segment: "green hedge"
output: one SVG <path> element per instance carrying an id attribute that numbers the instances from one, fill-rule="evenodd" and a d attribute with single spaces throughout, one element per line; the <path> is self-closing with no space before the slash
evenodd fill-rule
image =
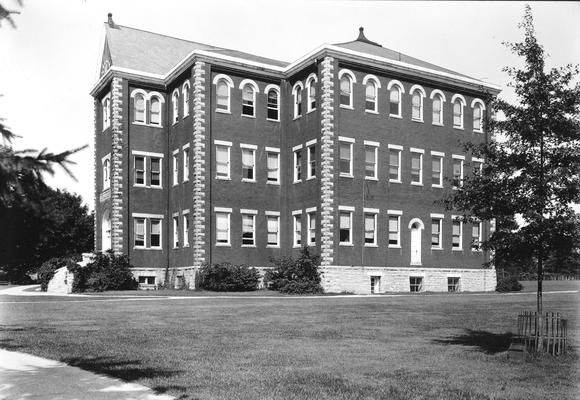
<path id="1" fill-rule="evenodd" d="M 132 267 L 126 255 L 116 255 L 109 251 L 106 253 L 99 253 L 95 255 L 94 261 L 83 267 L 77 265 L 70 271 L 74 273 L 73 288 L 73 292 L 93 291 L 98 292 L 110 290 L 136 290 L 138 287 L 138 283 L 133 276 L 131 269 Z"/>
<path id="2" fill-rule="evenodd" d="M 216 264 L 211 265 L 207 264 L 203 266 L 196 275 L 196 288 L 205 289 L 205 290 L 230 292 L 237 291 L 252 291 L 257 290 L 260 277 L 259 273 L 255 268 L 251 268 L 245 265 L 233 265 L 227 262 Z"/>
<path id="3" fill-rule="evenodd" d="M 264 277 L 264 282 L 269 289 L 278 291 L 282 293 L 297 294 L 311 294 L 324 293 L 320 283 L 320 273 L 318 269 L 319 261 L 319 256 L 311 255 L 308 247 L 303 247 L 300 253 L 300 256 L 296 259 L 289 257 L 271 260 L 273 267 L 271 270 L 267 271 Z"/>
<path id="4" fill-rule="evenodd" d="M 521 291 L 523 287 L 521 283 L 517 279 L 515 276 L 506 276 L 508 277 L 498 278 L 496 290 L 498 292 L 504 292 Z"/>

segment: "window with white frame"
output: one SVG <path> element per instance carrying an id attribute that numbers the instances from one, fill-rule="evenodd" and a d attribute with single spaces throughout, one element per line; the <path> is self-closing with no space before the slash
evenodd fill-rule
<path id="1" fill-rule="evenodd" d="M 230 223 L 231 209 L 226 210 L 216 209 L 215 213 L 216 223 L 216 246 L 230 246 Z"/>
<path id="2" fill-rule="evenodd" d="M 354 140 L 349 138 L 343 138 L 339 137 L 339 168 L 340 176 L 349 177 L 353 177 L 353 144 Z"/>
<path id="3" fill-rule="evenodd" d="M 145 239 L 145 234 L 146 228 L 145 224 L 146 218 L 134 218 L 134 248 L 145 248 L 146 244 Z"/>
<path id="4" fill-rule="evenodd" d="M 242 247 L 255 247 L 255 214 L 250 214 L 242 213 Z"/>
<path id="5" fill-rule="evenodd" d="M 341 70 L 339 73 L 339 86 L 340 92 L 339 103 L 341 107 L 353 108 L 353 84 L 356 80 L 353 73 L 348 70 Z"/>
<path id="6" fill-rule="evenodd" d="M 452 156 L 453 160 L 453 188 L 455 188 L 463 186 L 464 168 L 464 157 L 462 156 L 458 156 L 454 155 Z"/>
<path id="7" fill-rule="evenodd" d="M 339 245 L 352 245 L 353 241 L 352 232 L 352 216 L 353 212 L 349 210 L 341 210 L 339 213 Z"/>
<path id="8" fill-rule="evenodd" d="M 216 111 L 224 113 L 230 113 L 231 92 L 231 88 L 234 86 L 233 82 L 229 76 L 223 74 L 219 74 L 214 77 L 213 83 L 216 85 Z"/>
<path id="9" fill-rule="evenodd" d="M 151 96 L 150 100 L 149 121 L 150 124 L 160 126 L 161 124 L 161 102 L 159 97 L 155 96 Z"/>
<path id="10" fill-rule="evenodd" d="M 365 85 L 365 111 L 373 113 L 378 113 L 378 90 L 380 87 L 380 81 L 373 75 L 367 75 L 363 80 L 363 85 Z"/>
<path id="11" fill-rule="evenodd" d="M 172 158 L 172 163 L 173 167 L 172 170 L 173 186 L 178 185 L 179 182 L 178 177 L 178 153 L 176 152 L 174 152 Z"/>
<path id="12" fill-rule="evenodd" d="M 442 217 L 432 217 L 431 224 L 431 249 L 442 249 Z"/>
<path id="13" fill-rule="evenodd" d="M 189 148 L 185 148 L 182 150 L 183 162 L 183 182 L 189 181 Z"/>
<path id="14" fill-rule="evenodd" d="M 414 276 L 410 277 L 410 292 L 421 292 L 423 289 L 422 282 L 423 284 L 423 277 L 412 277 Z"/>
<path id="15" fill-rule="evenodd" d="M 308 78 L 306 82 L 307 94 L 308 101 L 307 108 L 307 112 L 315 111 L 316 107 L 316 89 L 317 79 L 316 75 L 312 74 Z"/>
<path id="16" fill-rule="evenodd" d="M 378 154 L 378 147 L 376 144 L 366 141 L 365 142 L 365 179 L 375 180 L 378 179 L 378 170 L 377 166 Z"/>
<path id="17" fill-rule="evenodd" d="M 302 178 L 302 150 L 300 149 L 294 149 L 293 156 L 294 154 L 294 182 L 300 182 Z"/>
<path id="18" fill-rule="evenodd" d="M 389 231 L 388 236 L 388 247 L 394 248 L 398 248 L 401 246 L 400 239 L 400 215 L 388 215 L 388 227 Z"/>
<path id="19" fill-rule="evenodd" d="M 256 182 L 255 171 L 255 164 L 256 152 L 255 148 L 245 147 L 247 145 L 240 145 L 242 153 L 242 181 L 252 182 Z"/>
<path id="20" fill-rule="evenodd" d="M 377 212 L 367 212 L 365 209 L 364 218 L 364 223 L 365 235 L 364 240 L 365 246 L 377 246 Z"/>
<path id="21" fill-rule="evenodd" d="M 480 221 L 474 221 L 472 225 L 472 229 L 471 248 L 472 251 L 481 251 L 482 233 L 482 222 Z"/>
<path id="22" fill-rule="evenodd" d="M 302 94 L 303 86 L 302 82 L 298 82 L 294 85 L 293 89 L 294 107 L 294 118 L 298 118 L 298 117 L 302 116 Z"/>
<path id="23" fill-rule="evenodd" d="M 389 182 L 401 183 L 401 161 L 402 147 L 393 147 L 389 146 Z"/>
<path id="24" fill-rule="evenodd" d="M 473 112 L 473 128 L 474 132 L 482 132 L 482 126 L 483 110 L 482 106 L 478 103 L 474 105 Z"/>
<path id="25" fill-rule="evenodd" d="M 296 247 L 300 247 L 301 243 L 302 231 L 302 227 L 301 212 L 295 213 L 297 212 L 293 213 L 293 246 Z"/>
<path id="26" fill-rule="evenodd" d="M 415 85 L 410 89 L 412 100 L 412 120 L 423 122 L 423 109 L 424 99 L 426 96 L 424 89 L 420 85 Z"/>
<path id="27" fill-rule="evenodd" d="M 183 247 L 189 247 L 189 214 L 185 213 L 183 215 Z"/>
<path id="28" fill-rule="evenodd" d="M 173 124 L 177 123 L 179 119 L 179 111 L 178 113 L 179 107 L 179 94 L 177 89 L 175 89 L 172 95 L 172 108 Z"/>
<path id="29" fill-rule="evenodd" d="M 231 142 L 225 142 L 221 141 L 219 142 L 215 141 L 216 153 L 216 179 L 223 179 L 230 180 L 230 154 Z"/>
<path id="30" fill-rule="evenodd" d="M 439 188 L 443 186 L 443 153 L 431 152 L 432 164 L 432 187 L 437 187 Z"/>
<path id="31" fill-rule="evenodd" d="M 308 234 L 308 245 L 315 245 L 316 243 L 316 211 L 311 211 L 307 210 L 307 214 Z"/>
<path id="32" fill-rule="evenodd" d="M 145 95 L 139 93 L 134 96 L 134 122 L 143 123 L 145 123 Z"/>
<path id="33" fill-rule="evenodd" d="M 103 130 L 107 129 L 110 125 L 111 107 L 110 98 L 110 94 L 107 94 L 103 100 L 102 103 L 102 108 Z"/>
<path id="34" fill-rule="evenodd" d="M 416 149 L 411 149 L 411 185 L 422 185 L 422 175 L 423 157 L 423 153 Z"/>
<path id="35" fill-rule="evenodd" d="M 161 158 L 154 157 L 150 157 L 150 186 L 153 187 L 162 187 L 161 180 Z"/>
<path id="36" fill-rule="evenodd" d="M 280 218 L 279 215 L 268 215 L 269 212 L 266 212 L 267 218 L 267 247 L 279 247 L 280 239 L 280 235 L 279 228 L 280 224 L 279 222 Z"/>
<path id="37" fill-rule="evenodd" d="M 267 155 L 267 183 L 272 184 L 280 184 L 280 156 L 279 149 L 275 148 L 270 148 L 266 147 Z"/>
<path id="38" fill-rule="evenodd" d="M 183 118 L 184 118 L 189 115 L 190 101 L 190 86 L 189 81 L 185 81 L 185 82 L 182 87 L 183 103 Z"/>
<path id="39" fill-rule="evenodd" d="M 145 157 L 143 156 L 134 156 L 134 185 L 138 186 L 140 185 L 145 186 L 146 184 L 145 180 L 146 172 L 146 166 Z"/>
<path id="40" fill-rule="evenodd" d="M 457 129 L 463 129 L 464 125 L 464 107 L 466 103 L 464 98 L 460 95 L 455 94 L 452 98 L 453 110 L 453 127 Z"/>
<path id="41" fill-rule="evenodd" d="M 307 146 L 307 165 L 308 163 L 307 179 L 312 179 L 316 177 L 316 144 L 314 143 Z"/>
<path id="42" fill-rule="evenodd" d="M 432 123 L 436 125 L 443 125 L 443 99 L 441 95 L 442 94 L 436 94 L 432 96 Z"/>
<path id="43" fill-rule="evenodd" d="M 274 121 L 279 121 L 279 89 L 273 87 L 269 89 L 267 87 L 267 119 Z"/>
<path id="44" fill-rule="evenodd" d="M 397 81 L 390 81 L 387 90 L 389 90 L 389 115 L 392 117 L 402 117 L 402 104 L 401 106 L 402 93 L 404 93 L 403 87 L 401 83 Z"/>
<path id="45" fill-rule="evenodd" d="M 462 240 L 463 222 L 457 217 L 453 217 L 452 226 L 452 250 L 462 250 Z"/>
<path id="46" fill-rule="evenodd" d="M 255 117 L 256 94 L 258 91 L 257 85 L 253 82 L 248 82 L 244 83 L 246 80 L 242 82 L 242 116 L 246 116 Z"/>
<path id="47" fill-rule="evenodd" d="M 178 248 L 179 246 L 179 218 L 178 216 L 174 216 L 173 219 L 173 248 Z"/>
<path id="48" fill-rule="evenodd" d="M 161 219 L 155 219 L 151 218 L 153 219 L 149 219 L 149 236 L 150 248 L 154 248 L 161 249 L 162 247 L 161 242 L 162 244 L 161 237 Z"/>
<path id="49" fill-rule="evenodd" d="M 109 189 L 110 187 L 110 173 L 111 169 L 110 158 L 110 154 L 109 152 L 102 160 L 102 164 L 103 186 L 103 190 Z"/>

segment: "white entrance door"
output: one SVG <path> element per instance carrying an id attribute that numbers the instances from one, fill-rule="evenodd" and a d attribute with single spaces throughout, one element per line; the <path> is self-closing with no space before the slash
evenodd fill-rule
<path id="1" fill-rule="evenodd" d="M 421 265 L 421 228 L 418 222 L 414 222 L 411 227 L 411 265 Z"/>

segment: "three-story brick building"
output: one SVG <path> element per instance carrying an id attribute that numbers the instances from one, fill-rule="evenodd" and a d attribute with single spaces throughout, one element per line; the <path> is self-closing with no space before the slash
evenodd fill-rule
<path id="1" fill-rule="evenodd" d="M 116 25 L 110 15 L 105 30 L 100 76 L 92 90 L 95 107 L 95 251 L 110 249 L 129 255 L 141 285 L 169 284 L 193 286 L 194 272 L 204 263 L 230 262 L 265 267 L 270 257 L 296 256 L 301 246 L 311 246 L 313 252 L 320 255 L 325 290 L 350 292 L 495 290 L 495 270 L 481 267 L 490 257 L 477 245 L 490 232 L 488 222 L 468 224 L 436 203 L 453 185 L 480 168 L 484 161 L 465 154 L 459 141 L 489 141 L 483 126 L 486 94 L 498 95 L 498 87 L 382 47 L 366 38 L 362 31 L 354 42 L 320 46 L 292 64 Z"/>

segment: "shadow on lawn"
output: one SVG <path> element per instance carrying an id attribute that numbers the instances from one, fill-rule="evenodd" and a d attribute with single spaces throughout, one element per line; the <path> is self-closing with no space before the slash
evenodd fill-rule
<path id="1" fill-rule="evenodd" d="M 446 339 L 435 339 L 434 342 L 449 345 L 458 345 L 479 347 L 479 350 L 487 354 L 494 354 L 507 351 L 514 335 L 510 332 L 502 334 L 497 334 L 485 331 L 466 329 L 464 334 L 453 336 Z"/>

